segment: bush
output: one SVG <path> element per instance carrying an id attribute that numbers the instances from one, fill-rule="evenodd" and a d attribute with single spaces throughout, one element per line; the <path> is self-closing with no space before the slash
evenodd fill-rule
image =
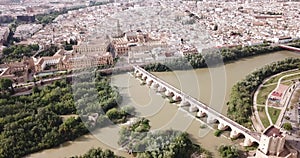
<path id="1" fill-rule="evenodd" d="M 237 148 L 232 146 L 223 145 L 219 147 L 219 152 L 222 158 L 239 158 L 239 156 Z"/>
<path id="2" fill-rule="evenodd" d="M 124 123 L 126 120 L 126 116 L 129 114 L 127 113 L 123 110 L 115 109 L 117 108 L 113 108 L 109 110 L 106 113 L 107 117 L 112 121 L 115 123 Z"/>
<path id="3" fill-rule="evenodd" d="M 95 148 L 91 149 L 86 153 L 82 156 L 76 156 L 71 158 L 97 158 L 95 157 L 100 158 L 122 158 L 124 157 L 117 156 L 110 150 L 102 150 L 101 148 L 93 149 Z"/>
<path id="4" fill-rule="evenodd" d="M 289 131 L 292 130 L 292 126 L 291 123 L 284 123 L 282 126 L 284 129 Z"/>
<path id="5" fill-rule="evenodd" d="M 214 133 L 215 136 L 218 137 L 222 134 L 223 131 L 221 130 L 216 130 Z"/>

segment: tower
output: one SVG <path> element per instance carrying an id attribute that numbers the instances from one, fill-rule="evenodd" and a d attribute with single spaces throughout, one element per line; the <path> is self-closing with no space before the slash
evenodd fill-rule
<path id="1" fill-rule="evenodd" d="M 117 23 L 117 37 L 121 37 L 123 34 L 121 30 L 121 26 L 118 18 Z"/>
<path id="2" fill-rule="evenodd" d="M 297 151 L 291 150 L 285 146 L 285 141 L 286 137 L 284 132 L 278 127 L 274 125 L 271 125 L 262 133 L 258 149 L 257 148 L 255 157 L 260 158 L 267 158 L 272 157 L 277 158 L 281 157 L 290 158 L 296 158 L 297 156 Z"/>

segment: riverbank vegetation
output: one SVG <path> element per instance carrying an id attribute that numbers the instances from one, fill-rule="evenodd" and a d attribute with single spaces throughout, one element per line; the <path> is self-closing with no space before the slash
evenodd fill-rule
<path id="1" fill-rule="evenodd" d="M 222 130 L 218 130 L 218 129 L 214 132 L 214 136 L 218 137 L 222 135 L 221 134 L 224 132 Z"/>
<path id="2" fill-rule="evenodd" d="M 224 158 L 237 158 L 239 157 L 239 153 L 237 148 L 233 146 L 223 145 L 222 144 L 219 148 L 219 152 L 221 157 Z"/>
<path id="3" fill-rule="evenodd" d="M 146 158 L 165 157 L 172 158 L 191 157 L 192 155 L 197 156 L 212 157 L 210 153 L 199 146 L 192 143 L 187 133 L 182 132 L 173 130 L 157 131 L 153 132 L 149 132 L 150 126 L 148 119 L 141 118 L 133 123 L 132 125 L 128 126 L 124 126 L 120 131 L 120 136 L 119 145 L 126 149 L 131 153 L 136 154 L 137 157 L 142 158 Z"/>
<path id="4" fill-rule="evenodd" d="M 120 156 L 116 156 L 111 150 L 103 150 L 100 148 L 92 148 L 94 149 L 90 149 L 88 152 L 81 156 L 74 156 L 70 158 L 124 158 Z"/>
<path id="5" fill-rule="evenodd" d="M 251 120 L 250 118 L 252 114 L 253 96 L 253 94 L 258 87 L 262 83 L 265 78 L 269 77 L 278 73 L 292 69 L 298 68 L 300 63 L 300 59 L 298 58 L 287 58 L 287 59 L 269 64 L 257 70 L 246 76 L 247 77 L 233 86 L 228 104 L 228 108 L 227 115 L 232 119 L 240 124 L 241 124 L 247 127 L 251 127 Z"/>
<path id="6" fill-rule="evenodd" d="M 244 46 L 246 47 L 239 46 L 231 48 L 222 48 L 214 50 L 208 50 L 204 52 L 201 54 L 194 54 L 186 55 L 185 57 L 162 63 L 155 63 L 146 65 L 145 68 L 148 71 L 159 71 L 157 72 L 176 70 L 182 70 L 199 68 L 215 66 L 233 61 L 235 61 L 242 58 L 253 56 L 282 50 L 282 48 L 275 46 L 271 46 L 268 44 L 261 44 L 263 45 L 248 46 Z"/>
<path id="7" fill-rule="evenodd" d="M 108 118 L 107 112 L 116 107 L 121 98 L 115 87 L 110 86 L 110 82 L 108 78 L 100 76 L 96 76 L 95 79 L 84 76 L 77 79 L 78 83 L 73 80 L 71 85 L 69 80 L 65 79 L 60 81 L 56 81 L 52 84 L 41 87 L 35 87 L 32 94 L 25 96 L 18 96 L 14 97 L 7 93 L 1 94 L 0 99 L 0 157 L 20 157 L 43 149 L 55 147 L 64 142 L 75 139 L 89 132 L 88 129 L 92 130 L 98 127 L 103 127 L 109 123 L 109 118 L 118 120 L 119 116 L 112 115 Z M 96 112 L 99 116 L 96 123 L 91 122 L 88 116 Z M 123 114 L 129 111 L 133 111 L 129 107 L 116 112 L 126 116 L 129 114 Z M 78 115 L 82 117 L 69 117 L 63 120 L 62 117 L 66 115 Z"/>

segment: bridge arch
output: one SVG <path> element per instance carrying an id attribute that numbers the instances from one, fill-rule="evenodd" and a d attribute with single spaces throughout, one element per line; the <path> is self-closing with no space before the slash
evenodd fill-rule
<path id="1" fill-rule="evenodd" d="M 259 142 L 255 140 L 253 140 L 247 137 L 246 136 L 243 144 L 243 146 L 258 146 L 259 144 Z"/>
<path id="2" fill-rule="evenodd" d="M 241 132 L 237 132 L 237 133 L 234 134 L 236 135 L 231 135 L 232 140 L 233 139 L 237 139 L 242 138 L 246 139 L 246 138 L 245 134 Z"/>
<path id="3" fill-rule="evenodd" d="M 138 78 L 142 77 L 143 74 L 140 72 L 138 70 L 136 74 L 135 72 L 135 77 L 139 77 Z"/>
<path id="4" fill-rule="evenodd" d="M 258 147 L 259 146 L 259 142 L 255 141 L 252 141 L 251 147 L 252 146 Z"/>
<path id="5" fill-rule="evenodd" d="M 189 108 L 189 112 L 195 112 L 199 110 L 197 106 L 193 104 L 191 104 Z"/>
<path id="6" fill-rule="evenodd" d="M 153 82 L 151 86 L 151 87 L 155 89 L 159 87 L 159 83 L 155 82 Z"/>
<path id="7" fill-rule="evenodd" d="M 208 124 L 219 123 L 221 122 L 218 120 L 219 119 L 214 116 L 211 115 L 213 114 L 207 114 L 207 121 L 206 121 Z"/>
<path id="8" fill-rule="evenodd" d="M 223 122 L 219 122 L 218 125 L 218 130 L 220 130 L 224 131 L 228 130 L 232 131 L 232 127 L 231 129 L 230 125 L 222 123 Z"/>
<path id="9" fill-rule="evenodd" d="M 178 102 L 178 101 L 182 101 L 182 100 L 181 96 L 177 95 L 175 95 L 171 98 L 175 101 Z"/>
<path id="10" fill-rule="evenodd" d="M 152 81 L 154 80 L 150 78 L 146 80 L 146 84 L 149 86 L 151 86 L 154 81 Z"/>
<path id="11" fill-rule="evenodd" d="M 146 75 L 142 76 L 142 80 L 147 81 L 148 77 L 149 76 Z"/>
<path id="12" fill-rule="evenodd" d="M 135 69 L 134 71 L 134 75 L 135 74 L 139 73 L 139 70 Z"/>

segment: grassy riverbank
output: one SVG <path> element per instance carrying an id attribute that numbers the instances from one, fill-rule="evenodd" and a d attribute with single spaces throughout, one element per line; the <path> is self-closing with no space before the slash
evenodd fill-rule
<path id="1" fill-rule="evenodd" d="M 257 104 L 264 105 L 265 105 L 268 95 L 276 88 L 277 84 L 273 84 L 275 85 L 270 85 L 262 87 L 261 88 L 257 96 Z"/>
<path id="2" fill-rule="evenodd" d="M 270 124 L 270 123 L 267 116 L 265 109 L 265 107 L 258 107 L 257 110 L 258 108 L 258 113 L 262 123 L 265 128 L 271 125 Z"/>

